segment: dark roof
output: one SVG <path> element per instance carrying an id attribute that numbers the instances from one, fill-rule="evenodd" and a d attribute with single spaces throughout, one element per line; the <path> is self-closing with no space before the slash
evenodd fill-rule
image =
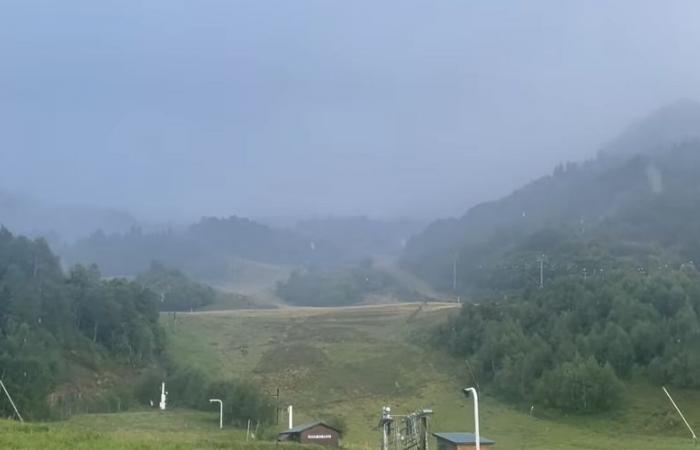
<path id="1" fill-rule="evenodd" d="M 300 433 L 306 430 L 320 425 L 333 430 L 340 433 L 340 430 L 321 421 L 316 421 L 318 422 L 314 422 L 301 425 L 280 432 L 279 435 L 290 434 L 295 434 Z"/>
<path id="2" fill-rule="evenodd" d="M 476 436 L 472 433 L 448 432 L 446 433 L 433 433 L 433 435 L 439 439 L 442 439 L 455 444 L 476 444 Z M 495 444 L 495 442 L 480 435 L 480 444 L 487 445 L 491 444 Z"/>

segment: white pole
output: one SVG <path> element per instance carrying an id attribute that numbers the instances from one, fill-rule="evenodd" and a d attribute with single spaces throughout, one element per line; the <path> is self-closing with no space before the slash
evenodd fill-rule
<path id="1" fill-rule="evenodd" d="M 288 429 L 292 429 L 293 427 L 293 407 L 294 406 L 290 405 L 288 407 Z"/>
<path id="2" fill-rule="evenodd" d="M 0 386 L 3 390 L 15 412 L 21 423 L 25 422 L 24 421 L 17 408 L 14 402 L 1 379 L 0 381 Z"/>
<path id="3" fill-rule="evenodd" d="M 694 441 L 697 441 L 697 437 L 690 425 L 673 399 L 670 394 L 665 387 L 662 387 L 663 390 L 668 397 L 674 407 L 680 416 L 691 433 L 692 437 Z"/>
<path id="4" fill-rule="evenodd" d="M 480 442 L 479 419 L 478 396 L 476 389 L 471 387 L 464 389 L 465 393 L 471 393 L 473 396 L 474 414 L 475 428 L 475 432 L 476 450 L 480 450 Z"/>
<path id="5" fill-rule="evenodd" d="M 220 425 L 220 429 L 224 428 L 223 427 L 223 404 L 222 400 L 218 399 L 209 399 L 210 403 L 219 403 L 220 415 L 220 421 L 219 419 Z"/>
<path id="6" fill-rule="evenodd" d="M 161 399 L 159 405 L 160 410 L 165 410 L 166 408 L 166 403 L 167 393 L 165 390 L 165 382 L 162 382 L 161 391 Z"/>

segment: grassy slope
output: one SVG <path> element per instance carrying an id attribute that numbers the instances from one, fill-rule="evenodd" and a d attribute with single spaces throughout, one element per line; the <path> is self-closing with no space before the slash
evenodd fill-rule
<path id="1" fill-rule="evenodd" d="M 416 343 L 426 328 L 444 318 L 451 310 L 424 311 L 413 317 L 416 305 L 355 308 L 329 310 L 299 309 L 180 315 L 177 323 L 165 323 L 170 335 L 172 356 L 221 376 L 254 378 L 263 383 L 271 393 L 279 386 L 282 394 L 282 404 L 295 404 L 295 423 L 337 414 L 346 420 L 350 430 L 344 442 L 349 448 L 377 448 L 378 435 L 374 428 L 382 405 L 390 405 L 395 412 L 406 412 L 423 407 L 434 407 L 433 431 L 471 431 L 471 404 L 460 398 L 461 379 L 467 377 L 462 363 Z M 534 417 L 528 414 L 529 407 L 508 406 L 488 396 L 482 399 L 482 433 L 498 442 L 498 449 L 684 449 L 692 446 L 681 423 L 677 420 L 660 389 L 637 384 L 627 392 L 625 407 L 609 415 L 590 417 L 569 417 L 557 415 L 536 408 Z M 677 399 L 691 421 L 700 419 L 700 392 L 676 392 Z"/>

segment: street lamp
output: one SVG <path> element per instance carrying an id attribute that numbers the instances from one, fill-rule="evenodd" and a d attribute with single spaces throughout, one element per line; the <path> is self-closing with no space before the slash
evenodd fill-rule
<path id="1" fill-rule="evenodd" d="M 472 387 L 463 389 L 465 397 L 468 398 L 473 395 L 474 414 L 475 428 L 475 432 L 476 450 L 480 450 L 480 441 L 479 422 L 478 399 L 478 395 L 476 389 Z"/>
<path id="2" fill-rule="evenodd" d="M 220 418 L 219 423 L 220 421 L 220 429 L 224 428 L 223 427 L 223 404 L 222 400 L 218 399 L 209 399 L 210 403 L 217 403 L 219 404 L 220 414 Z"/>

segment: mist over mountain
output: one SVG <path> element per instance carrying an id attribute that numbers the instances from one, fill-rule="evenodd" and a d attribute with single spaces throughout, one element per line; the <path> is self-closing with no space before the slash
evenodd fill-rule
<path id="1" fill-rule="evenodd" d="M 293 230 L 300 235 L 313 239 L 330 243 L 338 248 L 342 248 L 348 256 L 357 259 L 368 258 L 374 255 L 396 255 L 402 250 L 410 237 L 424 228 L 424 222 L 416 219 L 400 219 L 388 220 L 372 219 L 365 216 L 332 216 L 324 218 L 315 218 L 299 221 L 294 225 Z"/>
<path id="2" fill-rule="evenodd" d="M 657 110 L 636 122 L 620 135 L 602 148 L 599 153 L 602 157 L 627 157 L 638 154 L 647 154 L 661 151 L 675 145 L 700 140 L 700 102 L 688 99 L 683 99 Z"/>
<path id="3" fill-rule="evenodd" d="M 290 231 L 273 228 L 246 218 L 232 216 L 227 218 L 204 218 L 180 230 L 145 231 L 140 228 L 133 228 L 123 233 L 106 233 L 98 231 L 63 248 L 61 253 L 68 264 L 96 264 L 109 276 L 133 276 L 148 269 L 154 260 L 184 271 L 202 280 L 213 281 L 227 280 L 239 259 L 285 265 L 302 265 L 333 264 L 343 260 L 342 251 L 325 242 L 312 240 Z"/>
<path id="4" fill-rule="evenodd" d="M 138 224 L 137 219 L 127 212 L 115 209 L 92 206 L 64 205 L 52 204 L 27 196 L 0 189 L 0 224 L 16 232 L 31 236 L 42 236 L 47 238 L 55 244 L 86 236 L 98 230 L 106 232 L 122 232 Z"/>
<path id="5" fill-rule="evenodd" d="M 538 279 L 538 259 L 544 256 L 550 259 L 547 268 L 582 273 L 586 270 L 600 270 L 607 264 L 596 260 L 596 256 L 616 260 L 637 254 L 654 255 L 678 263 L 700 257 L 698 214 L 700 203 L 700 139 L 696 138 L 700 125 L 700 107 L 696 103 L 684 101 L 656 111 L 627 130 L 601 152 L 599 157 L 582 163 L 568 163 L 557 166 L 551 175 L 541 177 L 499 200 L 476 205 L 460 218 L 435 221 L 409 242 L 402 263 L 440 288 L 450 289 L 456 280 L 459 290 L 513 288 L 532 286 Z M 457 277 L 453 277 L 453 266 L 457 266 Z"/>

